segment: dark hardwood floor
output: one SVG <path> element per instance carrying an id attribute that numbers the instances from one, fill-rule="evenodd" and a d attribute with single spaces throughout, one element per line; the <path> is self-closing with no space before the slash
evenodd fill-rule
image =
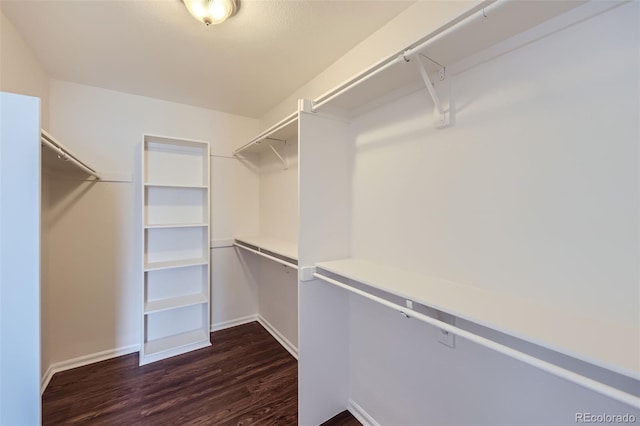
<path id="1" fill-rule="evenodd" d="M 182 355 L 139 367 L 137 354 L 128 355 L 59 373 L 53 377 L 43 396 L 43 425 L 83 424 L 88 425 L 292 425 L 297 424 L 297 362 L 258 322 L 211 333 L 212 346 Z M 360 425 L 354 417 L 345 411 L 323 425 L 340 426 Z"/>

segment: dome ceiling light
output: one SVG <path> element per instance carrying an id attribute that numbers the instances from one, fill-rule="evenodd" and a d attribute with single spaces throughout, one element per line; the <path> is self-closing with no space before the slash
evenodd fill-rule
<path id="1" fill-rule="evenodd" d="M 238 0 L 183 0 L 184 3 L 189 12 L 198 20 L 208 26 L 212 24 L 219 24 L 235 14 L 239 7 Z"/>

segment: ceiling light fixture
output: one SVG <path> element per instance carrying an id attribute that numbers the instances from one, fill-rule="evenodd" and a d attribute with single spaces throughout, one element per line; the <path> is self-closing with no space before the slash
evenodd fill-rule
<path id="1" fill-rule="evenodd" d="M 198 20 L 208 26 L 212 24 L 218 24 L 223 22 L 228 18 L 234 15 L 238 9 L 238 0 L 182 0 L 190 13 Z"/>

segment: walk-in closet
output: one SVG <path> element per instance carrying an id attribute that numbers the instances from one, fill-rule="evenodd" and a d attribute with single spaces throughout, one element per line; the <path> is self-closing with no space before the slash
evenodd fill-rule
<path id="1" fill-rule="evenodd" d="M 500 1 L 313 1 L 170 0 L 163 2 L 30 2 L 0 1 L 0 132 L 0 256 L 0 425 L 111 424 L 247 424 L 320 426 L 549 425 L 638 423 L 640 410 L 640 1 Z"/>

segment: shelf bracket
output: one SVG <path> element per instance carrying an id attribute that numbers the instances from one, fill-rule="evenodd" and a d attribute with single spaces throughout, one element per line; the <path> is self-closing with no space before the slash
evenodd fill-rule
<path id="1" fill-rule="evenodd" d="M 278 158 L 283 164 L 285 170 L 288 170 L 288 163 L 286 159 L 279 153 L 269 140 L 275 140 L 277 139 L 267 138 L 265 139 L 269 147 L 272 151 Z M 285 143 L 286 145 L 286 141 L 284 141 Z M 277 140 L 277 141 L 281 141 L 279 140 Z"/>
<path id="2" fill-rule="evenodd" d="M 420 73 L 428 92 L 434 103 L 434 112 L 435 126 L 438 128 L 442 128 L 451 124 L 450 108 L 444 109 L 443 104 L 435 90 L 434 86 L 429 77 L 426 69 L 418 54 L 412 56 L 419 69 Z M 444 81 L 446 79 L 445 68 L 440 66 L 439 73 L 439 77 L 440 81 Z"/>

